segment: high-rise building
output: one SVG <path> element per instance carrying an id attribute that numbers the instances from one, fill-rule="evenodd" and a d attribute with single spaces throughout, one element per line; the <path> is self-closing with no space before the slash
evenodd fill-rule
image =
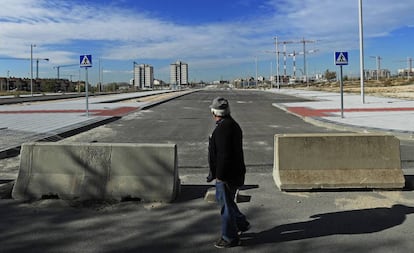
<path id="1" fill-rule="evenodd" d="M 154 80 L 154 75 L 153 66 L 152 66 L 145 64 L 134 64 L 134 86 L 139 89 L 151 89 L 153 88 Z"/>
<path id="2" fill-rule="evenodd" d="M 177 86 L 184 85 L 188 85 L 188 64 L 185 63 L 180 61 L 177 61 L 177 62 L 170 65 L 170 84 L 175 86 L 176 84 Z"/>

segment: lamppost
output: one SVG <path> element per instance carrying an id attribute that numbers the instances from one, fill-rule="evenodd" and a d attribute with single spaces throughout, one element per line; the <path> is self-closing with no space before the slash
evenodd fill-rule
<path id="1" fill-rule="evenodd" d="M 33 96 L 33 47 L 37 47 L 36 46 L 35 44 L 31 44 L 30 59 L 30 73 L 31 77 L 30 80 L 31 92 L 31 96 Z"/>
<path id="2" fill-rule="evenodd" d="M 362 4 L 362 0 L 359 0 L 359 29 L 360 49 L 360 77 L 361 99 L 363 104 L 365 103 L 364 84 L 364 45 L 363 26 L 363 15 Z"/>
<path id="3" fill-rule="evenodd" d="M 39 77 L 39 61 L 42 60 L 49 61 L 49 58 L 45 58 L 41 59 L 37 58 L 36 61 L 36 79 L 40 78 Z"/>

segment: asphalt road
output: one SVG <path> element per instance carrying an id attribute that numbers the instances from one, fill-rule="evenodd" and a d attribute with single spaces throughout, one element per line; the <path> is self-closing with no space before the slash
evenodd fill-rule
<path id="1" fill-rule="evenodd" d="M 256 91 L 204 90 L 181 97 L 151 108 L 133 113 L 119 120 L 61 141 L 177 143 L 180 175 L 182 186 L 181 195 L 175 203 L 109 202 L 90 201 L 86 202 L 53 200 L 44 200 L 31 203 L 22 203 L 11 200 L 0 200 L 0 252 L 103 252 L 217 252 L 212 243 L 219 238 L 220 225 L 219 212 L 216 206 L 203 200 L 204 192 L 213 185 L 205 183 L 207 172 L 207 138 L 215 126 L 208 107 L 214 97 L 223 96 L 229 99 L 233 117 L 238 121 L 244 131 L 244 147 L 247 169 L 246 186 L 242 194 L 251 196 L 250 202 L 238 204 L 252 223 L 252 229 L 242 237 L 243 245 L 226 251 L 231 252 L 377 252 L 412 252 L 414 245 L 411 235 L 414 227 L 412 191 L 340 191 L 287 193 L 278 191 L 274 184 L 271 173 L 273 162 L 273 137 L 274 133 L 329 132 L 333 130 L 313 126 L 272 106 L 274 102 L 301 101 L 297 98 Z"/>
<path id="2" fill-rule="evenodd" d="M 206 170 L 207 164 L 206 152 L 208 143 L 208 138 L 214 127 L 214 122 L 210 112 L 209 106 L 215 97 L 222 96 L 229 100 L 232 115 L 240 125 L 244 134 L 244 148 L 247 167 L 251 170 L 262 170 L 271 171 L 273 164 L 273 136 L 277 133 L 322 132 L 331 132 L 332 130 L 311 125 L 296 117 L 274 107 L 271 103 L 280 102 L 286 102 L 303 101 L 303 99 L 279 94 L 266 93 L 261 91 L 227 90 L 204 90 L 181 97 L 147 110 L 139 111 L 103 127 L 106 134 L 99 134 L 100 128 L 68 139 L 77 141 L 94 142 L 123 142 L 154 143 L 176 143 L 178 147 L 180 173 L 195 170 Z"/>

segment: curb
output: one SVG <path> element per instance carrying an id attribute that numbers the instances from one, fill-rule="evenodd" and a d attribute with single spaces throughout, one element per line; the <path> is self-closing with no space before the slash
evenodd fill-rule
<path id="1" fill-rule="evenodd" d="M 390 134 L 396 137 L 401 140 L 414 140 L 414 132 L 410 131 L 400 131 L 392 129 L 375 128 L 369 127 L 364 127 L 340 123 L 333 121 L 317 117 L 309 117 L 300 115 L 289 111 L 286 107 L 276 103 L 274 103 L 271 105 L 299 118 L 303 119 L 304 121 L 317 126 L 323 127 L 340 131 L 356 132 L 361 133 L 377 133 Z"/>
<path id="2" fill-rule="evenodd" d="M 150 103 L 144 105 L 139 108 L 124 115 L 120 116 L 105 116 L 105 118 L 93 119 L 80 123 L 54 130 L 49 136 L 47 133 L 41 134 L 40 133 L 37 139 L 35 134 L 33 137 L 33 142 L 49 141 L 53 142 L 61 140 L 62 138 L 66 138 L 89 130 L 97 127 L 120 119 L 124 116 L 132 112 L 139 110 L 145 110 L 160 104 L 167 102 L 176 98 L 184 96 L 191 93 L 199 91 L 200 90 L 191 90 L 178 94 L 178 95 Z M 0 150 L 0 159 L 14 157 L 20 154 L 20 145 Z M 168 93 L 177 92 L 177 91 L 168 92 Z M 127 100 L 126 98 L 122 100 Z"/>

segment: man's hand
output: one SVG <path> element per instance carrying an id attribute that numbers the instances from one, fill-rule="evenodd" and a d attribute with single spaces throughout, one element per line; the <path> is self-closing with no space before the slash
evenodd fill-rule
<path id="1" fill-rule="evenodd" d="M 206 179 L 206 180 L 208 183 L 212 182 L 215 178 L 210 174 L 209 174 Z"/>

